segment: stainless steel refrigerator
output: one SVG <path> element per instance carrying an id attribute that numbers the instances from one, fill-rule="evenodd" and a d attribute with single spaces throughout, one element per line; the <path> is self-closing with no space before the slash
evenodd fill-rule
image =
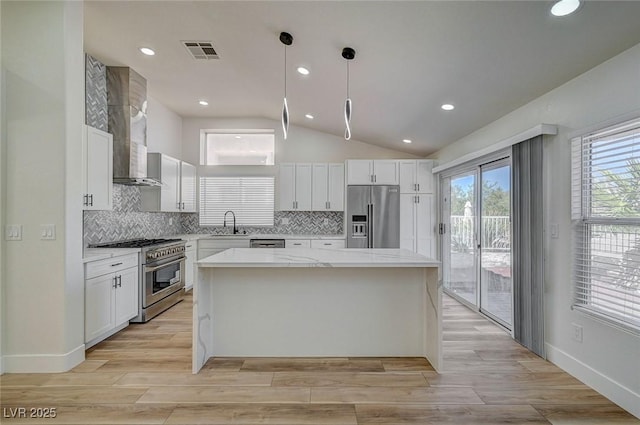
<path id="1" fill-rule="evenodd" d="M 389 185 L 355 185 L 347 187 L 347 244 L 347 248 L 399 248 L 400 230 L 399 218 L 400 214 L 400 195 L 399 186 Z"/>

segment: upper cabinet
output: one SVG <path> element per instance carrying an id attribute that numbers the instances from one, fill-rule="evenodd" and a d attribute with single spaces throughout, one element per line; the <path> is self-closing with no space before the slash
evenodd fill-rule
<path id="1" fill-rule="evenodd" d="M 196 212 L 196 167 L 193 165 L 183 161 L 181 161 L 181 180 L 180 178 L 181 208 L 181 212 Z"/>
<path id="2" fill-rule="evenodd" d="M 399 180 L 398 164 L 398 160 L 347 160 L 347 185 L 397 185 Z"/>
<path id="3" fill-rule="evenodd" d="M 306 163 L 284 163 L 279 166 L 278 182 L 279 206 L 278 210 L 283 211 L 310 211 L 312 204 L 312 164 Z"/>
<path id="4" fill-rule="evenodd" d="M 161 181 L 161 187 L 141 187 L 142 199 L 142 210 L 147 211 L 178 212 L 195 212 L 195 167 L 190 164 L 181 161 L 177 159 L 161 153 L 149 153 L 147 156 L 147 171 L 148 177 Z M 185 178 L 184 191 L 182 188 L 182 171 L 186 173 Z M 182 197 L 183 192 L 187 196 L 185 200 Z"/>
<path id="5" fill-rule="evenodd" d="M 111 210 L 113 206 L 112 202 L 113 184 L 113 135 L 89 126 L 85 126 L 83 141 L 83 208 L 87 210 Z"/>
<path id="6" fill-rule="evenodd" d="M 432 172 L 433 160 L 399 160 L 399 175 L 400 193 L 433 193 L 433 176 Z"/>
<path id="7" fill-rule="evenodd" d="M 344 164 L 338 163 L 318 163 L 312 165 L 312 211 L 344 211 Z"/>

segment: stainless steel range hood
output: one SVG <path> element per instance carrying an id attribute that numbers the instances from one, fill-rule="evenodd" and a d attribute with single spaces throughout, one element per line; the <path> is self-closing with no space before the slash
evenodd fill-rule
<path id="1" fill-rule="evenodd" d="M 147 177 L 146 109 L 147 105 L 146 79 L 130 68 L 126 67 L 106 67 L 107 81 L 108 130 L 113 136 L 113 183 L 132 185 L 155 186 L 161 185 L 158 181 Z"/>

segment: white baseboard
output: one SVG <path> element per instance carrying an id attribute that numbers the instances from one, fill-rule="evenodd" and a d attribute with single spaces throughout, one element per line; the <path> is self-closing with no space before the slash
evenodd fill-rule
<path id="1" fill-rule="evenodd" d="M 3 356 L 3 373 L 56 373 L 68 371 L 85 360 L 85 345 L 83 344 L 65 354 L 7 355 Z"/>
<path id="2" fill-rule="evenodd" d="M 549 344 L 545 344 L 546 348 L 547 359 L 558 366 L 565 371 L 591 387 L 636 417 L 640 418 L 640 395 L 622 385 L 565 352 Z"/>

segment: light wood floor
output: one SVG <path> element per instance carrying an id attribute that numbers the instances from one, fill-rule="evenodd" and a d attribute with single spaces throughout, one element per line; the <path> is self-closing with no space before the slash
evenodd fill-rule
<path id="1" fill-rule="evenodd" d="M 533 355 L 513 341 L 497 327 L 446 296 L 444 302 L 444 323 L 445 373 L 437 374 L 425 359 L 385 358 L 241 359 L 219 358 L 210 360 L 199 375 L 191 375 L 191 302 L 189 298 L 145 325 L 133 325 L 89 350 L 86 361 L 66 374 L 8 374 L 0 377 L 3 424 L 267 424 L 272 425 L 335 424 L 639 424 L 638 420 L 596 392 L 549 363 Z M 55 407 L 58 415 L 52 419 L 10 419 L 11 407 Z"/>

